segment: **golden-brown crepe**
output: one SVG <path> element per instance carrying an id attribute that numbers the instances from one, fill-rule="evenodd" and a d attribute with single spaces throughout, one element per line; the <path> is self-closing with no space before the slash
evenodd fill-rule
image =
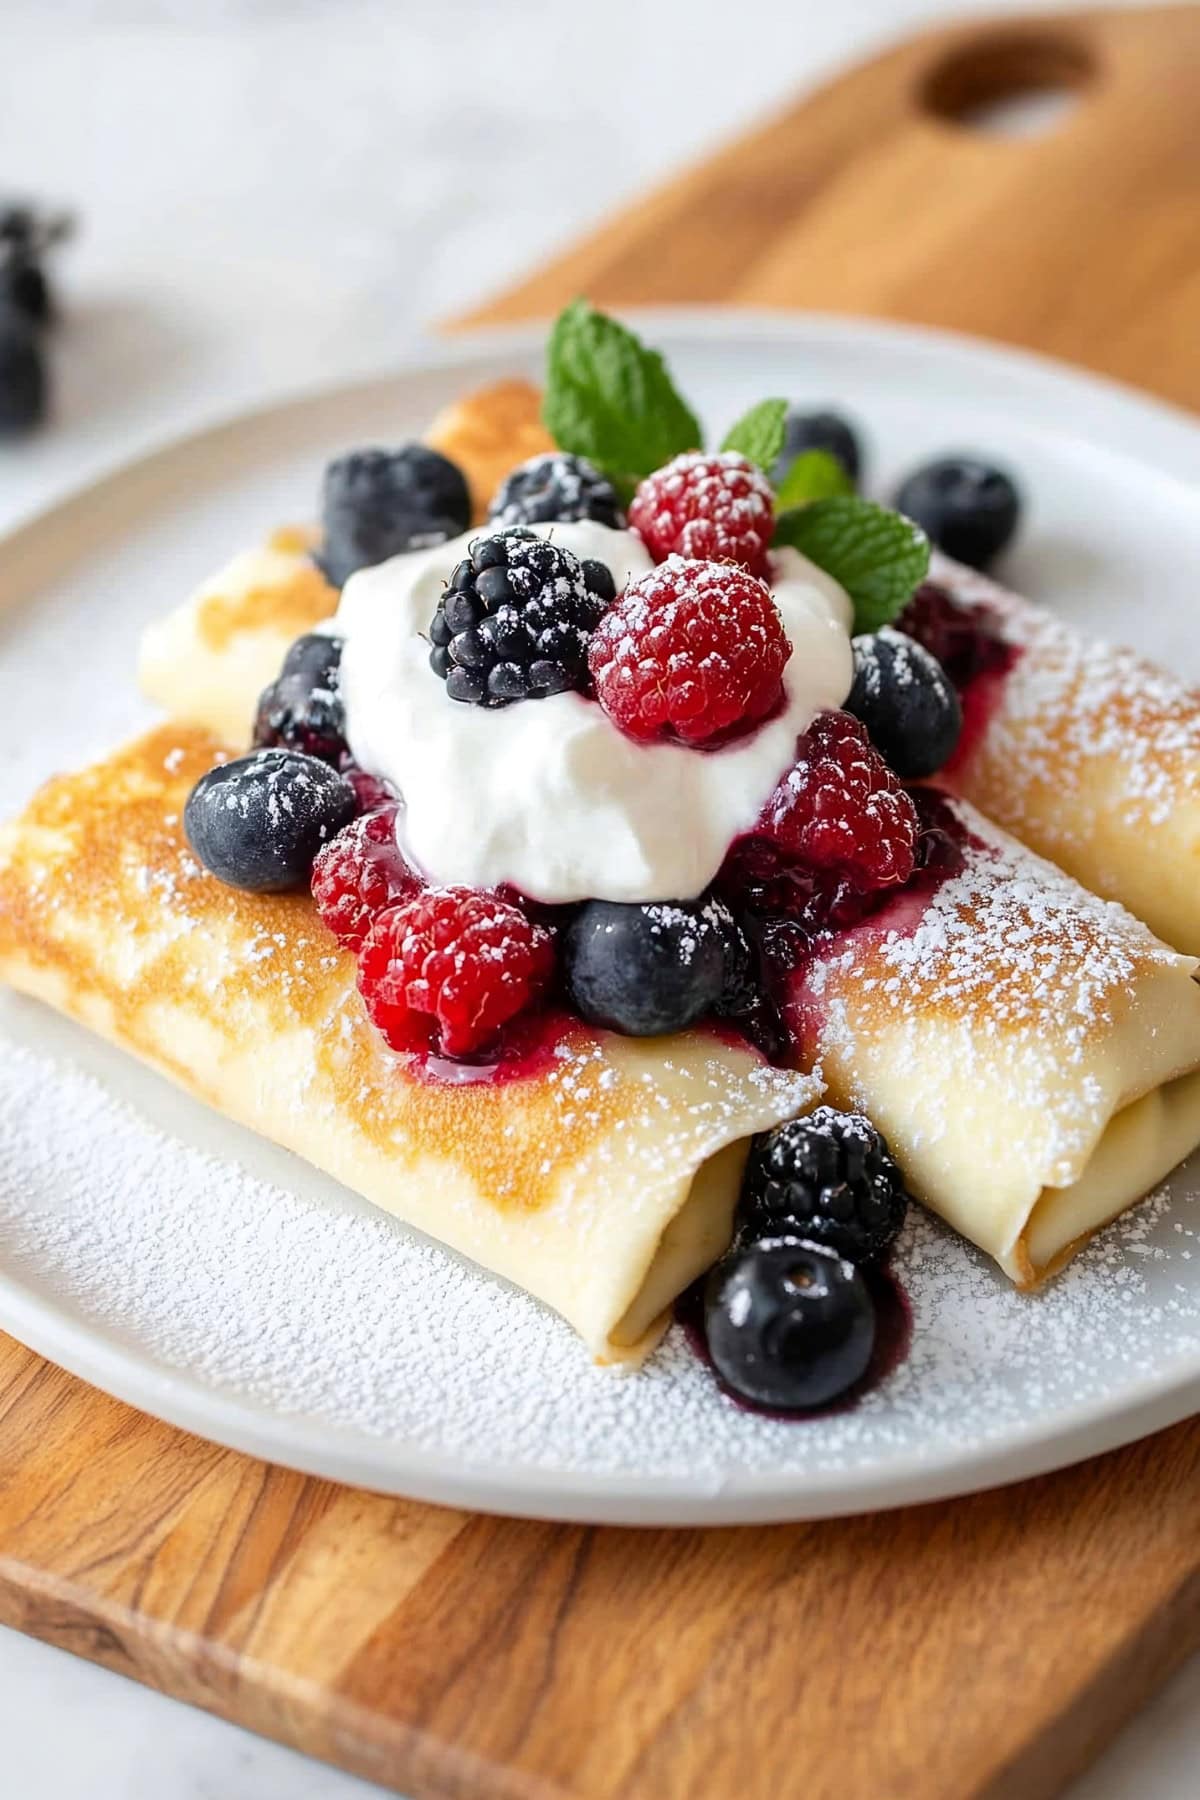
<path id="1" fill-rule="evenodd" d="M 196 863 L 180 823 L 187 793 L 220 753 L 217 741 L 195 730 L 168 724 L 85 771 L 49 782 L 18 821 L 0 829 L 0 978 L 70 1014 L 229 1116 L 301 1155 L 377 1205 L 529 1291 L 565 1316 L 601 1360 L 639 1361 L 658 1340 L 676 1294 L 725 1249 L 750 1137 L 812 1104 L 820 1088 L 814 1079 L 769 1068 L 753 1051 L 703 1031 L 643 1043 L 569 1023 L 519 1077 L 493 1082 L 432 1082 L 411 1059 L 392 1054 L 368 1022 L 355 986 L 354 958 L 338 949 L 306 895 L 259 896 L 228 889 Z"/>
<path id="2" fill-rule="evenodd" d="M 1195 959 L 1170 950 L 1125 910 L 1086 891 L 958 800 L 949 806 L 965 835 L 963 867 L 923 900 L 917 890 L 840 938 L 808 971 L 793 997 L 789 1018 L 836 1106 L 861 1107 L 884 1132 L 913 1192 L 987 1253 L 1021 1286 L 1033 1286 L 1067 1259 L 1081 1241 L 1151 1190 L 1200 1140 L 1200 998 Z"/>
<path id="3" fill-rule="evenodd" d="M 967 699 L 968 722 L 962 752 L 939 778 L 1032 848 L 1055 861 L 1093 891 L 1122 902 L 1166 941 L 1191 953 L 1200 953 L 1200 694 L 1130 651 L 1086 636 L 1052 613 L 939 556 L 931 572 L 959 601 L 990 612 L 1017 653 L 1010 670 L 999 677 L 984 676 Z"/>

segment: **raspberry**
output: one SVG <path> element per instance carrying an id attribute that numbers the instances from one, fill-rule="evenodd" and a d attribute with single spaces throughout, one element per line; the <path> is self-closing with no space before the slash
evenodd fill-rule
<path id="1" fill-rule="evenodd" d="M 622 730 L 634 738 L 648 740 L 673 735 L 690 744 L 705 743 L 736 726 L 747 727 L 769 714 L 781 698 L 783 673 L 791 648 L 768 586 L 746 571 L 718 562 L 700 562 L 673 555 L 661 566 L 631 583 L 602 619 L 591 641 L 588 664 L 600 703 Z"/>
<path id="2" fill-rule="evenodd" d="M 914 871 L 918 821 L 915 805 L 874 748 L 860 722 L 841 710 L 819 713 L 799 744 L 797 762 L 769 799 L 754 834 L 771 842 L 789 857 L 865 893 L 906 882 Z"/>
<path id="3" fill-rule="evenodd" d="M 657 563 L 676 553 L 688 558 L 743 564 L 755 575 L 764 576 L 768 573 L 767 552 L 774 530 L 773 490 L 764 474 L 746 459 L 732 452 L 709 456 L 695 452 L 681 455 L 640 483 L 628 512 L 629 525 L 639 533 Z"/>
<path id="4" fill-rule="evenodd" d="M 505 1024 L 528 1006 L 551 978 L 554 960 L 552 933 L 497 896 L 463 887 L 431 889 L 406 903 L 388 908 L 376 920 L 361 950 L 357 982 L 370 1018 L 394 1050 L 436 1049 L 449 1056 L 465 1057 L 488 1046 Z"/>
<path id="5" fill-rule="evenodd" d="M 386 908 L 416 896 L 421 888 L 420 880 L 404 859 L 396 839 L 396 805 L 359 816 L 319 853 L 312 869 L 312 894 L 321 918 L 342 947 L 358 953 L 375 920 Z"/>

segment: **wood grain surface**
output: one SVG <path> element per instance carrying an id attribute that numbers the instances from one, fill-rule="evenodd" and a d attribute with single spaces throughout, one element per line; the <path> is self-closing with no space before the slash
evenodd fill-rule
<path id="1" fill-rule="evenodd" d="M 881 315 L 988 335 L 1083 363 L 1196 408 L 1200 400 L 1200 6 L 1173 6 L 946 27 L 906 42 L 851 72 L 637 202 L 556 260 L 457 323 L 481 324 L 547 315 L 578 293 L 604 303 L 722 302 Z M 1077 103 L 1059 128 L 1024 141 L 971 128 L 974 108 L 1028 88 L 1067 88 Z"/>
<path id="2" fill-rule="evenodd" d="M 859 1520 L 745 1531 L 641 1533 L 494 1520 L 371 1496 L 265 1466 L 156 1424 L 0 1338 L 0 1619 L 421 1800 L 661 1800 L 734 1795 L 740 1800 L 1034 1800 L 1057 1793 L 1200 1638 L 1200 1422 L 1057 1476 L 959 1502 Z M 855 72 L 647 199 L 476 317 L 496 320 L 547 312 L 579 290 L 608 302 L 718 300 L 852 309 L 963 327 L 1059 353 L 1200 404 L 1200 8 L 1185 7 L 937 31 Z M 963 110 L 1018 81 L 1078 85 L 1076 113 L 1052 136 L 1018 144 L 978 134 L 959 121 Z"/>

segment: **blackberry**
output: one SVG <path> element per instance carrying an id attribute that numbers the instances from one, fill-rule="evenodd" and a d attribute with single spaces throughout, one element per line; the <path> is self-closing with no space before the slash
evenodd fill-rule
<path id="1" fill-rule="evenodd" d="M 277 747 L 295 750 L 338 767 L 347 753 L 344 710 L 339 691 L 339 679 L 342 639 L 313 632 L 297 640 L 289 649 L 280 676 L 261 694 L 254 724 L 253 743 L 257 748 Z"/>
<path id="2" fill-rule="evenodd" d="M 1016 532 L 1021 508 L 1019 492 L 1007 473 L 973 457 L 945 457 L 918 468 L 900 485 L 895 498 L 896 508 L 920 525 L 937 547 L 954 560 L 982 570 L 1008 545 Z"/>
<path id="3" fill-rule="evenodd" d="M 739 1211 L 739 1235 L 748 1242 L 766 1236 L 790 1235 L 822 1243 L 855 1264 L 879 1261 L 892 1246 L 906 1215 L 908 1197 L 902 1177 L 882 1135 L 864 1115 L 822 1106 L 810 1114 L 788 1122 L 755 1142 L 747 1167 Z"/>
<path id="4" fill-rule="evenodd" d="M 451 699 L 491 707 L 585 688 L 588 680 L 587 655 L 591 635 L 614 595 L 615 584 L 606 565 L 590 560 L 582 562 L 567 551 L 519 526 L 472 542 L 468 556 L 455 567 L 429 627 L 431 667 L 444 679 Z"/>
<path id="5" fill-rule="evenodd" d="M 536 456 L 515 468 L 501 485 L 489 508 L 489 523 L 502 527 L 538 523 L 594 521 L 615 529 L 625 528 L 625 519 L 616 489 L 592 464 L 582 457 L 559 452 Z"/>
<path id="6" fill-rule="evenodd" d="M 323 487 L 323 543 L 315 559 L 332 584 L 340 588 L 358 568 L 375 565 L 400 553 L 438 543 L 466 531 L 470 518 L 470 497 L 463 473 L 449 459 L 420 443 L 410 443 L 397 450 L 365 449 L 348 453 L 327 465 Z"/>
<path id="7" fill-rule="evenodd" d="M 903 632 L 886 626 L 876 633 L 855 637 L 853 645 L 855 675 L 852 688 L 843 706 L 864 724 L 873 743 L 895 774 L 905 781 L 924 779 L 943 767 L 956 748 L 962 728 L 962 711 L 958 696 L 945 670 L 933 654 Z"/>

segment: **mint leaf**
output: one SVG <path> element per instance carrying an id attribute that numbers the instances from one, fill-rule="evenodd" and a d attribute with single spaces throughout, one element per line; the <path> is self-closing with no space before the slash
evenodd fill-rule
<path id="1" fill-rule="evenodd" d="M 930 553 L 928 540 L 919 527 L 902 515 L 854 496 L 833 496 L 784 512 L 777 520 L 774 543 L 793 546 L 841 584 L 853 602 L 855 634 L 876 631 L 896 617 L 928 571 Z"/>
<path id="2" fill-rule="evenodd" d="M 776 491 L 777 510 L 781 512 L 788 508 L 805 506 L 822 499 L 854 494 L 854 485 L 841 462 L 828 451 L 814 448 L 800 453 L 794 460 Z"/>
<path id="3" fill-rule="evenodd" d="M 746 413 L 731 427 L 720 446 L 721 452 L 736 452 L 769 474 L 783 449 L 787 401 L 782 399 L 769 399 L 761 402 Z"/>
<path id="4" fill-rule="evenodd" d="M 587 458 L 627 494 L 639 479 L 661 467 L 679 453 L 702 447 L 700 424 L 674 386 L 661 355 L 643 345 L 634 333 L 581 298 L 565 308 L 556 320 L 549 339 L 542 416 L 547 429 L 562 450 Z"/>

